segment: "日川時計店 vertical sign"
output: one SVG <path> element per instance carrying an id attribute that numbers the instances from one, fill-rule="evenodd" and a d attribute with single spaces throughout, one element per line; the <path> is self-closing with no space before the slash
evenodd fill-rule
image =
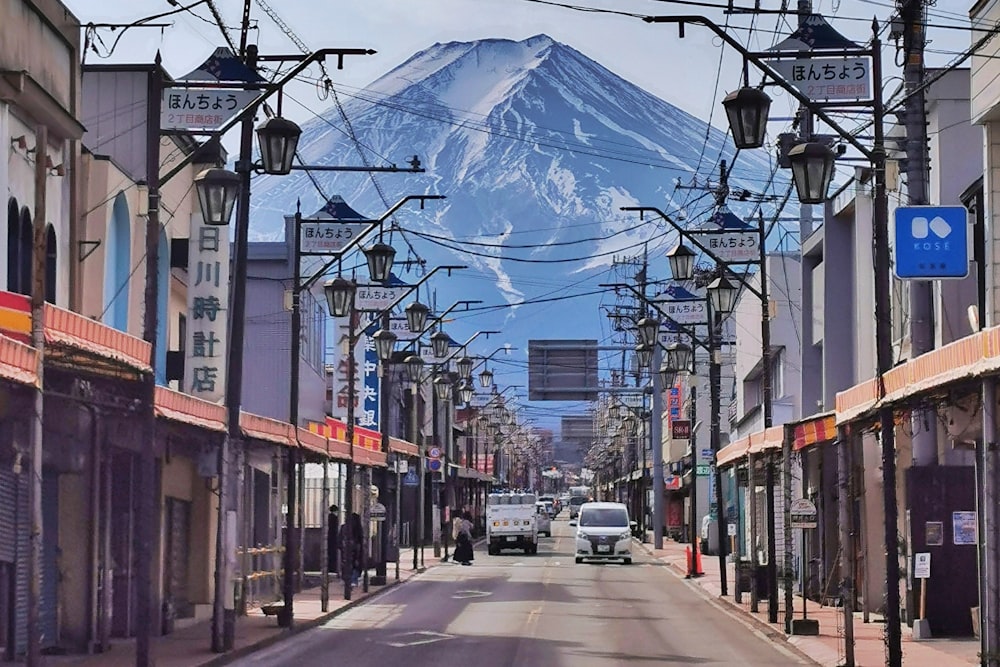
<path id="1" fill-rule="evenodd" d="M 221 402 L 224 398 L 226 378 L 227 340 L 230 253 L 228 226 L 205 225 L 199 215 L 192 218 L 189 246 L 189 269 L 187 331 L 185 346 L 185 370 L 183 391 L 199 398 L 213 402 Z"/>
<path id="2" fill-rule="evenodd" d="M 794 86 L 812 101 L 864 100 L 872 97 L 871 76 L 871 62 L 869 57 L 816 57 L 768 60 L 766 64 L 781 74 L 786 81 Z"/>

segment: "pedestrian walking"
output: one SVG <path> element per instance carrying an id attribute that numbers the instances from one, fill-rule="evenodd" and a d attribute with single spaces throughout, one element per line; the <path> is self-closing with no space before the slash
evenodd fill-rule
<path id="1" fill-rule="evenodd" d="M 454 554 L 454 561 L 466 566 L 471 565 L 474 557 L 472 538 L 472 528 L 471 515 L 467 512 L 460 512 L 456 511 L 456 515 L 453 525 L 453 535 L 455 538 L 456 546 Z"/>
<path id="2" fill-rule="evenodd" d="M 363 542 L 364 538 L 360 515 L 353 512 L 348 519 L 340 528 L 340 538 L 341 578 L 350 577 L 352 586 L 357 586 L 361 575 L 363 555 Z M 348 530 L 350 530 L 350 545 L 348 545 Z"/>

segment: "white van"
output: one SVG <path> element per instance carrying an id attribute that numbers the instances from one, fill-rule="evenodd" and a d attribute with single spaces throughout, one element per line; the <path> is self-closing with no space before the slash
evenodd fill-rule
<path id="1" fill-rule="evenodd" d="M 580 505 L 578 520 L 574 522 L 577 526 L 575 545 L 575 563 L 582 563 L 584 559 L 607 560 L 622 560 L 627 565 L 632 563 L 631 547 L 632 539 L 632 529 L 627 507 L 623 503 L 607 502 L 590 502 Z"/>

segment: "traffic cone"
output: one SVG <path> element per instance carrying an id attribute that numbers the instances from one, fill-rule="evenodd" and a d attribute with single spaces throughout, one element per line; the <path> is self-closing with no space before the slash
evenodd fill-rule
<path id="1" fill-rule="evenodd" d="M 696 543 L 697 549 L 695 553 L 695 567 L 694 571 L 696 576 L 702 576 L 704 573 L 702 568 L 702 564 L 701 557 L 702 554 L 700 546 L 700 539 L 698 539 Z"/>

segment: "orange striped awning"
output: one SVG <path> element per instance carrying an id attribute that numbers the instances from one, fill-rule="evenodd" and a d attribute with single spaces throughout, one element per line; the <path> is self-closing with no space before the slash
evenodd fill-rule
<path id="1" fill-rule="evenodd" d="M 837 432 L 835 413 L 830 413 L 802 422 L 795 426 L 794 435 L 793 450 L 798 451 L 819 443 L 830 441 L 836 438 Z"/>
<path id="2" fill-rule="evenodd" d="M 223 405 L 209 402 L 194 396 L 175 391 L 163 386 L 157 386 L 155 390 L 155 400 L 154 411 L 157 416 L 165 419 L 198 427 L 218 432 L 226 432 L 226 410 Z"/>
<path id="3" fill-rule="evenodd" d="M 16 341 L 0 333 L 0 378 L 30 386 L 37 386 L 38 380 L 36 371 L 37 365 L 37 354 L 33 348 Z"/>

